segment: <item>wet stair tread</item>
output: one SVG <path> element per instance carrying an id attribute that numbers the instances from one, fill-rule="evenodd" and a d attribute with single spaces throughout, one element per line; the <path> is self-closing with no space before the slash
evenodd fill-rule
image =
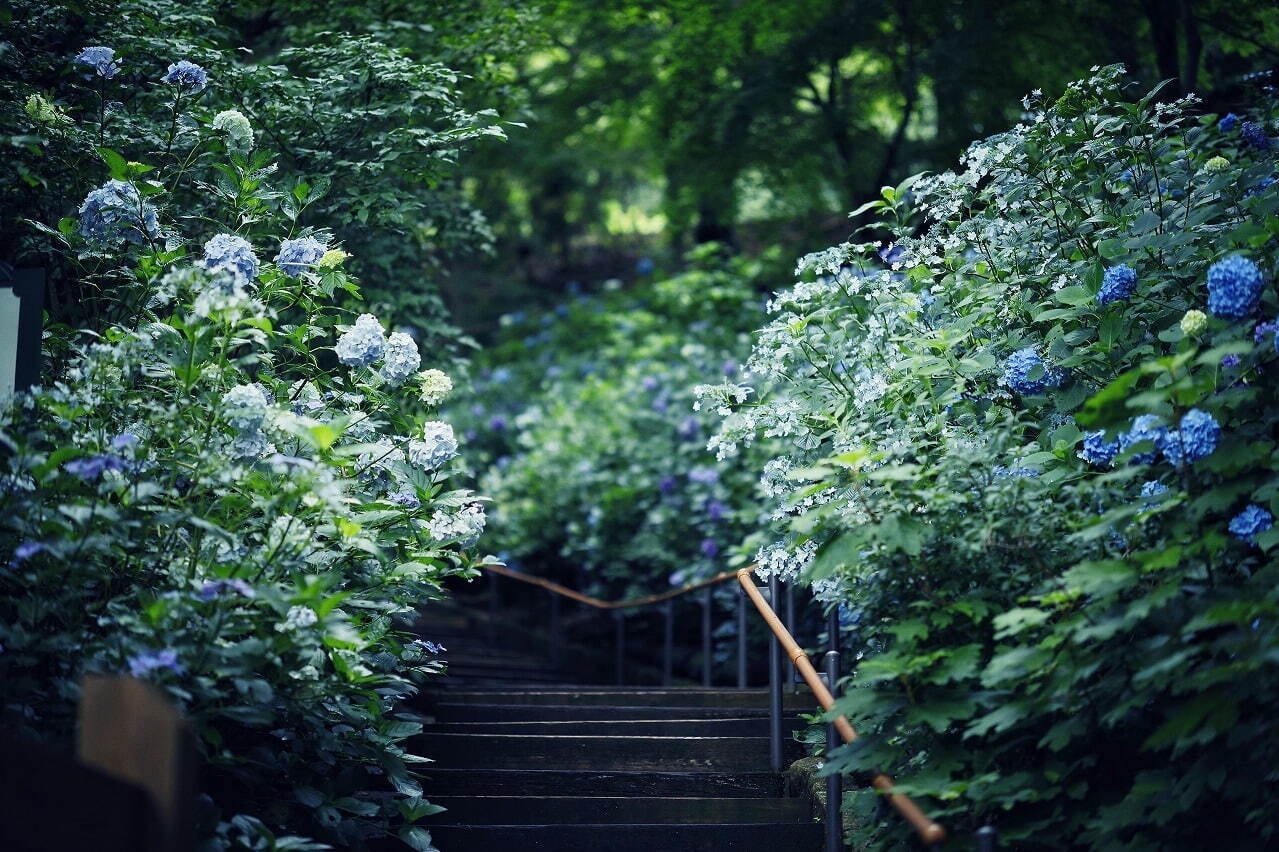
<path id="1" fill-rule="evenodd" d="M 429 765 L 422 770 L 429 799 L 431 790 L 447 791 L 452 795 L 497 796 L 568 796 L 585 798 L 624 796 L 632 797 L 757 798 L 781 797 L 782 780 L 780 775 L 771 771 L 748 772 L 531 769 L 448 769 Z"/>
<path id="2" fill-rule="evenodd" d="M 652 852 L 776 852 L 797 852 L 820 849 L 823 841 L 822 828 L 818 823 L 749 823 L 745 824 L 626 824 L 525 825 L 515 826 L 493 825 L 443 825 L 430 828 L 433 839 L 440 848 L 449 852 L 490 852 L 505 848 L 551 852 Z"/>
<path id="3" fill-rule="evenodd" d="M 432 798 L 431 803 L 448 809 L 432 818 L 432 824 L 485 824 L 499 819 L 503 825 L 590 824 L 690 824 L 807 822 L 810 818 L 810 804 L 799 798 L 628 797 L 614 796 L 589 798 L 565 796 L 449 796 Z"/>

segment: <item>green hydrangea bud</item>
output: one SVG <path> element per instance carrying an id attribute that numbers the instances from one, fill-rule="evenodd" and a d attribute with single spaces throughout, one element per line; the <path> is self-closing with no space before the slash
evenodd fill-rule
<path id="1" fill-rule="evenodd" d="M 217 114 L 212 123 L 212 129 L 226 135 L 226 143 L 229 150 L 246 155 L 252 149 L 254 142 L 253 130 L 247 118 L 237 110 L 226 110 Z"/>
<path id="2" fill-rule="evenodd" d="M 338 268 L 349 255 L 344 251 L 336 248 L 327 250 L 321 257 L 318 263 L 318 268 L 321 269 L 329 270 Z"/>
<path id="3" fill-rule="evenodd" d="M 71 119 L 60 111 L 58 107 L 39 94 L 32 94 L 27 99 L 24 106 L 27 115 L 34 123 L 54 127 L 62 127 L 72 124 Z"/>
<path id="4" fill-rule="evenodd" d="M 1193 309 L 1186 312 L 1180 322 L 1180 326 L 1184 334 L 1191 337 L 1196 336 L 1202 332 L 1206 327 L 1207 321 L 1207 315 L 1202 311 Z"/>
<path id="5" fill-rule="evenodd" d="M 1206 162 L 1204 167 L 1207 172 L 1214 174 L 1225 171 L 1229 167 L 1230 163 L 1226 158 L 1218 155 L 1211 158 Z"/>

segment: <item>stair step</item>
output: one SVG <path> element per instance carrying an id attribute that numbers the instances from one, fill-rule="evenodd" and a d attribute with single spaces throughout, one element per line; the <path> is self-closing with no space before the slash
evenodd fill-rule
<path id="1" fill-rule="evenodd" d="M 430 817 L 425 824 L 428 829 L 444 824 L 489 824 L 498 819 L 505 825 L 539 825 L 627 823 L 674 824 L 757 823 L 810 822 L 812 805 L 806 800 L 797 798 L 665 798 L 492 796 L 458 797 L 453 796 L 433 797 L 429 799 L 432 804 L 447 808 L 446 812 Z"/>
<path id="2" fill-rule="evenodd" d="M 775 824 L 678 825 L 618 824 L 496 826 L 438 826 L 430 829 L 433 840 L 438 847 L 449 852 L 493 852 L 501 849 L 542 850 L 546 852 L 631 852 L 743 852 L 817 852 L 822 848 L 823 838 L 822 827 L 817 824 Z"/>
<path id="3" fill-rule="evenodd" d="M 764 771 L 770 768 L 768 737 L 626 736 L 548 736 L 544 735 L 432 733 L 415 737 L 414 752 L 430 757 L 439 766 L 449 768 L 529 769 L 545 766 L 567 769 L 621 770 Z M 792 742 L 787 750 L 798 755 L 800 745 Z"/>
<path id="4" fill-rule="evenodd" d="M 468 721 L 487 722 L 509 721 L 638 720 L 699 719 L 767 717 L 766 708 L 748 708 L 652 706 L 473 704 L 451 702 L 447 693 L 441 693 L 439 702 L 426 710 L 440 722 Z"/>
<path id="5" fill-rule="evenodd" d="M 447 700 L 452 703 L 537 705 L 542 704 L 577 704 L 638 706 L 733 707 L 751 707 L 768 708 L 768 695 L 766 690 L 703 689 L 699 688 L 630 689 L 616 688 L 582 689 L 576 688 L 572 690 L 448 690 Z M 816 707 L 813 697 L 807 693 L 783 695 L 784 707 L 812 712 Z"/>
<path id="6" fill-rule="evenodd" d="M 691 718 L 658 720 L 638 720 L 624 719 L 561 721 L 456 721 L 427 725 L 427 733 L 485 733 L 535 735 L 602 735 L 625 736 L 694 736 L 699 737 L 732 736 L 760 737 L 768 735 L 769 720 L 764 716 L 740 718 L 706 719 Z M 791 732 L 805 727 L 801 719 L 784 720 L 783 731 L 788 738 Z"/>
<path id="7" fill-rule="evenodd" d="M 782 776 L 770 771 L 744 772 L 579 771 L 558 769 L 522 769 L 518 770 L 438 768 L 429 764 L 421 769 L 429 799 L 431 791 L 447 792 L 450 796 L 523 796 L 646 797 L 759 798 L 780 797 L 782 793 Z"/>

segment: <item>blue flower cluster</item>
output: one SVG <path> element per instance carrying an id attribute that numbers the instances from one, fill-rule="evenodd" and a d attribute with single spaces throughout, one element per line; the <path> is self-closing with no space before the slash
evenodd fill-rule
<path id="1" fill-rule="evenodd" d="M 220 579 L 208 582 L 203 585 L 198 594 L 201 600 L 208 601 L 229 592 L 248 598 L 254 598 L 256 593 L 252 586 L 242 579 L 231 578 L 229 579 Z"/>
<path id="2" fill-rule="evenodd" d="M 1097 295 L 1098 304 L 1106 305 L 1129 298 L 1135 291 L 1137 280 L 1137 274 L 1131 267 L 1125 264 L 1120 264 L 1107 268 L 1104 273 L 1102 285 Z"/>
<path id="3" fill-rule="evenodd" d="M 1252 261 L 1240 255 L 1232 255 L 1213 264 L 1207 272 L 1207 284 L 1209 293 L 1208 304 L 1209 311 L 1216 317 L 1228 319 L 1239 319 L 1250 315 L 1257 309 L 1264 284 L 1261 272 Z"/>
<path id="4" fill-rule="evenodd" d="M 1166 433 L 1160 447 L 1168 461 L 1175 466 L 1180 466 L 1184 463 L 1192 463 L 1209 455 L 1216 449 L 1220 441 L 1222 429 L 1210 413 L 1197 409 L 1192 409 L 1183 416 L 1179 428 Z"/>
<path id="5" fill-rule="evenodd" d="M 283 240 L 274 262 L 285 274 L 297 278 L 304 272 L 315 268 L 327 249 L 326 245 L 313 237 L 307 236 L 301 238 Z"/>
<path id="6" fill-rule="evenodd" d="M 1219 130 L 1223 132 L 1229 132 L 1234 129 L 1239 120 L 1237 115 L 1231 112 L 1226 114 L 1218 123 Z"/>
<path id="7" fill-rule="evenodd" d="M 125 471 L 129 466 L 129 461 L 117 455 L 108 453 L 67 461 L 62 468 L 68 473 L 86 482 L 92 482 L 97 480 L 105 473 L 111 471 Z"/>
<path id="8" fill-rule="evenodd" d="M 1240 128 L 1240 137 L 1249 145 L 1260 150 L 1267 150 L 1270 146 L 1270 140 L 1262 124 L 1255 121 L 1247 121 L 1242 124 Z"/>
<path id="9" fill-rule="evenodd" d="M 128 665 L 131 676 L 139 678 L 155 670 L 167 670 L 177 674 L 185 674 L 185 669 L 178 661 L 176 651 L 169 649 L 143 652 L 128 659 Z"/>
<path id="10" fill-rule="evenodd" d="M 1015 352 L 1006 360 L 1003 380 L 1013 390 L 1022 396 L 1042 393 L 1046 389 L 1060 385 L 1065 380 L 1065 371 L 1047 365 L 1032 346 Z"/>
<path id="11" fill-rule="evenodd" d="M 335 351 L 340 361 L 347 366 L 356 367 L 370 366 L 381 358 L 385 352 L 386 342 L 384 331 L 379 321 L 371 314 L 362 314 L 357 319 L 355 324 L 339 338 L 335 347 Z"/>
<path id="12" fill-rule="evenodd" d="M 184 91 L 191 93 L 197 93 L 204 90 L 209 82 L 206 71 L 198 65 L 187 60 L 180 60 L 179 62 L 169 65 L 166 74 L 161 78 L 163 82 L 173 85 Z"/>
<path id="13" fill-rule="evenodd" d="M 416 372 L 421 365 L 421 359 L 417 345 L 411 336 L 403 332 L 395 332 L 388 337 L 383 354 L 384 362 L 378 373 L 389 385 L 398 386 Z"/>
<path id="14" fill-rule="evenodd" d="M 204 254 L 201 263 L 204 269 L 216 276 L 227 275 L 235 288 L 242 288 L 252 283 L 259 273 L 260 264 L 250 243 L 238 235 L 227 233 L 219 233 L 204 244 Z"/>
<path id="15" fill-rule="evenodd" d="M 1118 441 L 1105 441 L 1105 430 L 1096 430 L 1085 435 L 1081 449 L 1077 454 L 1079 458 L 1090 464 L 1105 467 L 1111 465 L 1120 448 Z"/>
<path id="16" fill-rule="evenodd" d="M 1155 462 L 1160 447 L 1167 433 L 1167 429 L 1156 415 L 1144 414 L 1134 419 L 1128 431 L 1121 433 L 1118 437 L 1118 447 L 1120 452 L 1127 453 L 1134 447 L 1145 442 L 1152 443 L 1153 449 L 1135 453 L 1129 458 L 1131 462 L 1137 464 L 1149 464 Z"/>
<path id="17" fill-rule="evenodd" d="M 74 62 L 92 67 L 98 76 L 107 79 L 114 77 L 121 68 L 121 64 L 114 59 L 114 49 L 103 46 L 94 46 L 85 48 L 74 58 Z"/>
<path id="18" fill-rule="evenodd" d="M 160 232 L 155 208 L 143 200 L 133 184 L 125 181 L 111 180 L 87 195 L 79 210 L 79 232 L 87 241 L 100 244 L 114 244 L 124 240 L 137 244 L 141 244 L 143 236 L 154 237 Z"/>
<path id="19" fill-rule="evenodd" d="M 1168 486 L 1157 480 L 1149 480 L 1143 484 L 1139 495 L 1145 500 L 1152 501 L 1156 500 L 1169 492 Z"/>
<path id="20" fill-rule="evenodd" d="M 1267 509 L 1255 504 L 1250 504 L 1233 518 L 1228 525 L 1228 531 L 1239 540 L 1251 543 L 1257 535 L 1270 529 L 1273 525 L 1273 516 Z"/>

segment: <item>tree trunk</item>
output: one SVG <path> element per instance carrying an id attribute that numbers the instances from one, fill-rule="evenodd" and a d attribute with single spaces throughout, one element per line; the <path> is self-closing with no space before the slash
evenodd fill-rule
<path id="1" fill-rule="evenodd" d="M 1171 79 L 1180 82 L 1182 78 L 1178 46 L 1179 0 L 1142 0 L 1142 6 L 1151 28 L 1151 35 L 1156 58 L 1157 68 L 1160 79 Z"/>
<path id="2" fill-rule="evenodd" d="M 1186 53 L 1183 73 L 1181 79 L 1183 91 L 1189 93 L 1197 87 L 1197 77 L 1203 49 L 1203 43 L 1197 20 L 1194 14 L 1193 0 L 1182 0 L 1181 7 Z"/>

